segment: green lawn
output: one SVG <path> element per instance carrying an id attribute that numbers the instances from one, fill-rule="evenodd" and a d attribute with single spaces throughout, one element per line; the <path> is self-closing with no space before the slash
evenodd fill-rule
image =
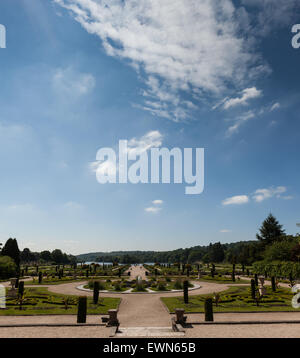
<path id="1" fill-rule="evenodd" d="M 20 311 L 18 301 L 16 298 L 11 298 L 7 297 L 6 304 L 6 309 L 0 309 L 0 315 L 54 315 L 77 314 L 77 304 L 78 296 L 64 295 L 49 292 L 47 288 L 39 287 L 41 288 L 25 288 L 25 300 Z M 87 314 L 93 315 L 98 314 L 106 314 L 109 309 L 116 309 L 120 302 L 120 298 L 112 298 L 106 297 L 102 299 L 100 294 L 98 305 L 94 305 L 90 296 L 88 299 Z M 69 301 L 67 309 L 64 302 L 64 301 L 67 297 Z"/>
<path id="2" fill-rule="evenodd" d="M 288 288 L 279 288 L 276 292 L 272 292 L 271 288 L 267 286 L 267 293 L 259 303 L 258 308 L 255 302 L 251 297 L 250 288 L 241 286 L 240 287 L 234 286 L 225 291 L 219 293 L 221 298 L 217 308 L 214 301 L 214 312 L 225 312 L 268 311 L 300 311 L 291 307 L 291 302 L 293 295 Z M 175 308 L 184 308 L 186 312 L 204 312 L 204 301 L 206 297 L 213 297 L 212 293 L 204 295 L 190 296 L 188 304 L 184 304 L 183 297 L 165 297 L 161 298 L 164 304 L 166 305 L 170 312 L 174 312 Z"/>
<path id="3" fill-rule="evenodd" d="M 218 283 L 223 284 L 225 283 L 232 284 L 236 283 L 241 284 L 249 284 L 249 280 L 245 280 L 241 279 L 239 281 L 236 275 L 235 282 L 232 281 L 231 277 L 222 276 L 220 277 L 216 275 L 215 276 L 213 279 L 212 277 L 207 275 L 208 276 L 203 276 L 198 280 L 197 278 L 197 281 L 202 282 L 200 281 L 207 282 Z"/>

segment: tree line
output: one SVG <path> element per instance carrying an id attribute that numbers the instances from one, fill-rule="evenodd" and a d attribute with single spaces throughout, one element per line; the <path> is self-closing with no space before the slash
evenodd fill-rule
<path id="1" fill-rule="evenodd" d="M 27 265 L 42 264 L 73 264 L 77 262 L 77 260 L 75 256 L 64 253 L 59 249 L 56 249 L 51 252 L 46 250 L 41 252 L 31 252 L 29 248 L 24 248 L 21 252 L 19 248 L 17 240 L 10 237 L 0 251 L 0 279 L 15 276 L 20 270 L 20 265 L 23 264 Z"/>
<path id="2" fill-rule="evenodd" d="M 171 263 L 178 262 L 191 264 L 199 262 L 210 263 L 234 263 L 246 265 L 250 265 L 257 261 L 265 260 L 270 261 L 280 260 L 283 261 L 299 261 L 300 257 L 300 235 L 293 236 L 286 234 L 282 226 L 274 216 L 271 214 L 263 221 L 255 240 L 223 244 L 219 242 L 210 244 L 206 246 L 196 246 L 189 248 L 161 252 L 149 251 L 131 251 L 104 253 L 94 253 L 78 255 L 77 259 L 81 261 L 93 261 L 100 262 L 105 261 L 118 262 L 126 264 L 135 263 L 153 263 L 157 262 L 162 263 Z"/>

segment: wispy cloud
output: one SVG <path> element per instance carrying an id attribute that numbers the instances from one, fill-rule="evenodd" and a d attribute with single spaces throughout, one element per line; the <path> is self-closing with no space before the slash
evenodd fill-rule
<path id="1" fill-rule="evenodd" d="M 73 201 L 68 201 L 70 202 L 66 202 L 63 206 L 64 206 L 64 208 L 70 209 L 74 209 L 76 210 L 84 208 L 82 207 L 84 206 L 78 203 Z"/>
<path id="2" fill-rule="evenodd" d="M 271 112 L 276 110 L 280 108 L 280 103 L 277 102 L 273 104 L 270 109 Z"/>
<path id="3" fill-rule="evenodd" d="M 160 207 L 159 207 L 148 207 L 144 209 L 146 212 L 151 213 L 157 213 L 162 210 L 161 209 Z"/>
<path id="4" fill-rule="evenodd" d="M 239 196 L 234 196 L 226 199 L 222 201 L 222 205 L 224 206 L 231 205 L 238 205 L 245 204 L 249 202 L 249 197 L 246 195 L 237 195 Z"/>
<path id="5" fill-rule="evenodd" d="M 127 155 L 140 155 L 148 150 L 152 148 L 157 148 L 162 146 L 163 135 L 157 130 L 153 130 L 138 138 L 134 137 L 128 140 L 127 145 Z M 89 167 L 92 172 L 97 172 L 100 174 L 104 175 L 108 173 L 115 175 L 118 169 L 115 162 L 108 160 L 103 161 L 96 161 L 89 163 Z"/>
<path id="6" fill-rule="evenodd" d="M 152 206 L 150 207 L 148 207 L 144 209 L 146 212 L 153 213 L 157 213 L 162 210 L 162 207 L 161 207 L 164 202 L 160 199 L 157 199 L 152 201 Z"/>
<path id="7" fill-rule="evenodd" d="M 55 70 L 52 80 L 52 84 L 55 90 L 61 95 L 61 94 L 74 97 L 78 97 L 86 94 L 94 88 L 95 84 L 95 79 L 92 74 L 86 73 L 81 73 L 76 71 L 70 67 L 65 68 L 59 68 Z"/>
<path id="8" fill-rule="evenodd" d="M 232 232 L 232 230 L 226 229 L 222 229 L 218 232 L 223 233 L 228 233 Z"/>
<path id="9" fill-rule="evenodd" d="M 245 113 L 237 117 L 236 116 L 235 123 L 228 128 L 226 132 L 226 136 L 229 137 L 238 132 L 241 125 L 242 125 L 245 123 L 249 120 L 254 118 L 255 116 L 254 112 L 253 111 L 249 111 Z"/>
<path id="10" fill-rule="evenodd" d="M 157 199 L 158 200 L 154 200 L 153 199 L 152 204 L 157 205 L 162 205 L 163 204 L 163 200 Z"/>
<path id="11" fill-rule="evenodd" d="M 299 0 L 241 0 L 242 3 L 248 11 L 243 13 L 243 22 L 249 31 L 249 33 L 257 37 L 263 37 L 269 34 L 275 27 L 278 32 L 279 28 L 290 25 L 294 20 L 298 19 L 300 11 Z M 254 20 L 257 26 L 249 26 Z"/>
<path id="12" fill-rule="evenodd" d="M 287 190 L 288 189 L 284 186 L 276 186 L 278 187 L 273 187 L 254 190 L 256 191 L 253 194 L 249 195 L 240 195 L 231 197 L 226 199 L 222 201 L 222 205 L 224 206 L 231 205 L 236 205 L 245 204 L 249 202 L 252 200 L 258 203 L 262 202 L 266 200 L 274 197 L 278 199 L 289 200 L 293 199 L 294 198 L 290 195 L 283 195 Z"/>
<path id="13" fill-rule="evenodd" d="M 248 103 L 250 99 L 254 99 L 259 97 L 262 95 L 262 91 L 261 90 L 257 90 L 256 87 L 251 87 L 253 88 L 247 88 L 242 91 L 242 95 L 239 97 L 233 98 L 229 98 L 226 100 L 225 101 L 223 105 L 224 109 L 229 109 L 229 108 L 238 106 L 243 105 L 243 106 L 248 105 Z"/>
<path id="14" fill-rule="evenodd" d="M 277 187 L 273 187 L 265 189 L 257 189 L 253 195 L 253 199 L 257 202 L 261 202 L 267 199 L 274 197 L 281 198 L 281 194 L 285 193 L 287 190 L 287 188 L 283 186 L 279 186 Z"/>
<path id="15" fill-rule="evenodd" d="M 58 4 L 67 9 L 72 15 L 89 33 L 97 35 L 101 40 L 105 50 L 108 55 L 128 60 L 131 66 L 136 69 L 145 86 L 142 93 L 146 100 L 145 105 L 141 107 L 154 115 L 178 121 L 188 118 L 192 110 L 197 108 L 197 103 L 188 103 L 183 101 L 183 94 L 187 92 L 192 93 L 197 100 L 209 96 L 219 96 L 230 88 L 239 88 L 252 77 L 253 73 L 261 73 L 265 67 L 258 55 L 253 55 L 254 45 L 251 49 L 248 43 L 240 34 L 239 12 L 231 0 L 218 1 L 214 0 L 138 0 L 116 0 L 109 2 L 102 0 L 53 0 Z"/>

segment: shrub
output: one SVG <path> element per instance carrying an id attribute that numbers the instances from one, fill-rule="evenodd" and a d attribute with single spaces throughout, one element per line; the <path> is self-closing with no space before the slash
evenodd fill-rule
<path id="1" fill-rule="evenodd" d="M 213 321 L 213 302 L 212 298 L 206 298 L 205 301 L 204 305 L 205 313 L 205 321 Z"/>
<path id="2" fill-rule="evenodd" d="M 184 281 L 183 283 L 184 299 L 184 303 L 187 304 L 188 304 L 188 281 Z"/>
<path id="3" fill-rule="evenodd" d="M 113 286 L 114 284 L 114 290 L 117 291 L 121 291 L 121 285 L 119 281 L 115 282 L 114 282 Z"/>
<path id="4" fill-rule="evenodd" d="M 255 280 L 253 279 L 251 279 L 251 296 L 253 300 L 255 300 L 256 294 L 256 287 Z"/>
<path id="5" fill-rule="evenodd" d="M 0 279 L 7 279 L 15 276 L 16 274 L 16 265 L 13 259 L 8 256 L 0 256 Z"/>
<path id="6" fill-rule="evenodd" d="M 87 305 L 87 298 L 86 296 L 82 296 L 78 298 L 78 304 L 77 319 L 77 323 L 86 323 Z"/>
<path id="7" fill-rule="evenodd" d="M 176 281 L 174 283 L 174 289 L 179 290 L 181 290 L 183 288 L 182 281 L 180 279 L 176 279 Z"/>
<path id="8" fill-rule="evenodd" d="M 160 281 L 157 286 L 157 289 L 160 291 L 165 291 L 166 290 L 166 286 L 164 282 Z"/>
<path id="9" fill-rule="evenodd" d="M 99 295 L 99 282 L 97 281 L 94 282 L 93 295 L 93 303 L 96 304 L 98 303 Z"/>
<path id="10" fill-rule="evenodd" d="M 42 283 L 42 279 L 43 275 L 42 272 L 39 272 L 38 277 L 38 283 L 41 284 Z"/>
<path id="11" fill-rule="evenodd" d="M 88 288 L 92 290 L 94 290 L 94 286 L 96 282 L 97 282 L 99 290 L 105 290 L 105 286 L 103 282 L 99 281 L 89 280 L 88 283 Z"/>
<path id="12" fill-rule="evenodd" d="M 23 296 L 24 292 L 24 281 L 20 281 L 19 284 L 18 291 L 18 295 L 19 297 Z"/>
<path id="13" fill-rule="evenodd" d="M 271 277 L 272 291 L 275 292 L 276 290 L 276 286 L 275 277 L 273 276 Z"/>

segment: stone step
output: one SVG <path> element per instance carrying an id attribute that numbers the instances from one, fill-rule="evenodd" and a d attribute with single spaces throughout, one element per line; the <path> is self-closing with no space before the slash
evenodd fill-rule
<path id="1" fill-rule="evenodd" d="M 118 331 L 115 335 L 116 338 L 121 337 L 182 337 L 184 336 L 184 332 L 174 332 L 171 327 L 119 327 Z"/>

